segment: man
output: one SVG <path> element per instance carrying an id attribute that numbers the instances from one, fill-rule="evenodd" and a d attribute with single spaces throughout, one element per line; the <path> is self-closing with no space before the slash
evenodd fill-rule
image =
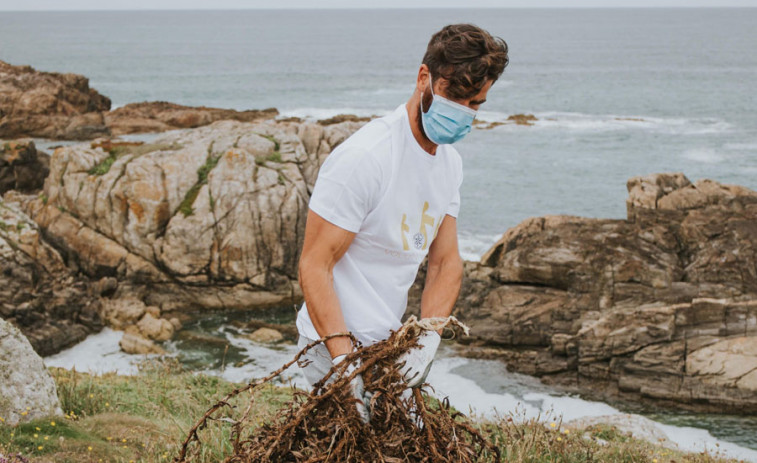
<path id="1" fill-rule="evenodd" d="M 368 123 L 335 149 L 321 167 L 309 205 L 303 250 L 299 265 L 299 279 L 305 299 L 296 321 L 300 336 L 299 347 L 329 334 L 350 332 L 366 346 L 387 338 L 392 330 L 398 329 L 407 304 L 407 294 L 422 261 L 428 253 L 428 270 L 421 302 L 421 318 L 448 316 L 452 311 L 462 281 L 462 261 L 458 252 L 456 221 L 460 203 L 459 189 L 462 181 L 461 157 L 451 145 L 469 132 L 477 110 L 485 101 L 489 90 L 508 64 L 508 48 L 504 41 L 473 25 L 461 24 L 447 26 L 432 36 L 417 75 L 415 91 L 407 103 L 398 107 L 392 114 Z M 355 348 L 348 336 L 330 338 L 311 352 L 303 369 L 306 377 L 312 385 Z M 424 381 L 440 340 L 439 332 L 427 332 L 420 340 L 421 347 L 410 351 L 402 360 L 405 365 L 402 371 L 410 387 L 417 387 Z M 362 403 L 362 381 L 358 376 L 353 383 L 353 392 L 358 399 L 358 409 L 366 422 L 369 414 Z"/>

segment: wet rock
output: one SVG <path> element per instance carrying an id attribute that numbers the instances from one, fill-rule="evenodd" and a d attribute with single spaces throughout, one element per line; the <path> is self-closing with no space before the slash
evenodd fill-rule
<path id="1" fill-rule="evenodd" d="M 194 128 L 210 124 L 220 120 L 234 120 L 244 122 L 250 122 L 275 118 L 279 114 L 275 108 L 260 110 L 253 110 L 239 111 L 228 109 L 201 107 L 190 107 L 162 101 L 154 102 L 131 103 L 113 110 L 105 115 L 105 121 L 113 135 L 150 132 L 161 132 L 169 130 L 184 128 Z"/>
<path id="2" fill-rule="evenodd" d="M 110 110 L 111 100 L 89 87 L 88 79 L 80 75 L 36 71 L 31 66 L 15 66 L 0 60 L 0 138 L 36 137 L 60 139 L 86 139 L 110 134 L 104 123 L 102 112 Z"/>
<path id="3" fill-rule="evenodd" d="M 518 125 L 533 125 L 533 122 L 539 120 L 532 114 L 517 114 L 508 116 L 507 120 L 514 123 Z"/>
<path id="4" fill-rule="evenodd" d="M 279 331 L 269 328 L 260 328 L 255 331 L 245 336 L 254 342 L 265 343 L 274 343 L 279 342 L 283 340 L 283 335 Z"/>
<path id="5" fill-rule="evenodd" d="M 110 299 L 102 301 L 101 310 L 101 316 L 108 326 L 119 330 L 123 329 L 128 325 L 137 323 L 146 313 L 146 307 L 143 301 L 136 298 L 125 298 L 121 299 Z"/>
<path id="6" fill-rule="evenodd" d="M 20 210 L 21 203 L 28 199 L 11 191 L 4 196 L 10 201 L 0 200 L 0 315 L 17 326 L 26 337 L 39 355 L 50 355 L 83 339 L 90 333 L 98 331 L 102 326 L 99 314 L 99 299 L 93 296 L 86 280 L 78 277 L 67 268 L 61 255 L 43 239 L 40 231 L 36 224 Z"/>
<path id="7" fill-rule="evenodd" d="M 120 348 L 125 352 L 131 354 L 165 354 L 165 350 L 151 340 L 144 337 L 140 334 L 130 331 L 129 332 L 125 332 L 119 343 Z"/>
<path id="8" fill-rule="evenodd" d="M 57 393 L 55 382 L 46 367 L 42 359 L 34 350 L 30 343 L 14 325 L 0 318 L 0 415 L 5 420 L 5 424 L 12 426 L 51 415 L 63 416 Z"/>
<path id="9" fill-rule="evenodd" d="M 33 141 L 13 141 L 0 144 L 0 194 L 13 189 L 25 192 L 41 189 L 45 179 L 49 172 L 49 158 L 45 153 L 37 152 Z"/>
<path id="10" fill-rule="evenodd" d="M 164 319 L 156 318 L 148 312 L 138 321 L 137 326 L 141 333 L 147 338 L 157 341 L 165 341 L 171 339 L 174 333 L 174 327 L 172 323 Z"/>

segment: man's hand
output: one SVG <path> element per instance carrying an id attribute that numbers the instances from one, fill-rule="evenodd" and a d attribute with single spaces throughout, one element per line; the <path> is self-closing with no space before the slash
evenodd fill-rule
<path id="1" fill-rule="evenodd" d="M 368 424 L 370 420 L 370 412 L 369 407 L 370 405 L 369 398 L 366 394 L 364 387 L 364 383 L 361 375 L 357 374 L 350 383 L 350 388 L 352 395 L 356 400 L 355 405 L 361 419 L 364 423 Z M 344 371 L 343 376 L 350 376 L 359 366 L 359 360 L 348 365 Z M 343 361 L 347 354 L 342 354 L 332 359 L 332 363 L 335 367 Z"/>
<path id="2" fill-rule="evenodd" d="M 441 337 L 436 331 L 424 331 L 418 339 L 419 346 L 409 350 L 398 359 L 398 364 L 403 365 L 400 370 L 406 382 L 408 387 L 413 388 L 418 387 L 424 383 L 429 372 L 436 352 L 440 343 Z"/>

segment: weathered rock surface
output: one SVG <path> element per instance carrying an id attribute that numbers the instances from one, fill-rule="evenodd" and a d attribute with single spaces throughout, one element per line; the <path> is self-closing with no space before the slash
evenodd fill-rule
<path id="1" fill-rule="evenodd" d="M 263 343 L 276 343 L 282 341 L 283 337 L 282 333 L 274 329 L 262 327 L 245 336 L 254 342 Z"/>
<path id="2" fill-rule="evenodd" d="M 228 109 L 201 107 L 190 107 L 167 102 L 154 102 L 132 103 L 116 109 L 105 114 L 105 122 L 113 135 L 150 132 L 163 132 L 168 130 L 199 127 L 221 120 L 234 120 L 244 122 L 250 122 L 275 118 L 279 112 L 274 108 L 259 110 L 253 110 L 239 111 Z"/>
<path id="3" fill-rule="evenodd" d="M 757 411 L 757 219 L 757 191 L 707 180 L 692 183 L 681 174 L 660 174 L 629 179 L 628 220 L 609 220 L 562 216 L 532 218 L 507 231 L 478 264 L 468 263 L 457 316 L 471 327 L 476 344 L 500 347 L 499 356 L 517 371 L 541 376 L 546 381 L 568 385 L 593 395 L 634 398 L 642 397 L 674 402 L 690 408 L 748 413 Z"/>
<path id="4" fill-rule="evenodd" d="M 6 424 L 13 426 L 21 422 L 25 422 L 51 415 L 63 415 L 61 408 L 54 380 L 45 366 L 43 360 L 34 350 L 29 342 L 19 330 L 12 324 L 0 318 L 0 416 L 4 418 Z"/>
<path id="5" fill-rule="evenodd" d="M 49 171 L 49 155 L 37 151 L 33 142 L 28 141 L 24 142 L 11 142 L 3 143 L 0 147 L 0 195 L 11 189 L 26 192 L 41 189 Z"/>
<path id="6" fill-rule="evenodd" d="M 83 339 L 89 334 L 100 330 L 102 326 L 99 315 L 99 301 L 92 293 L 87 282 L 76 279 L 66 266 L 64 260 L 54 248 L 44 241 L 36 224 L 21 211 L 21 203 L 30 199 L 11 192 L 5 194 L 5 200 L 0 199 L 0 316 L 19 327 L 39 355 L 49 355 Z"/>
<path id="7" fill-rule="evenodd" d="M 119 343 L 120 348 L 125 352 L 131 354 L 165 354 L 165 350 L 154 342 L 142 335 L 136 328 L 135 330 L 126 330 Z"/>
<path id="8" fill-rule="evenodd" d="M 331 149 L 360 127 L 361 123 L 349 122 L 327 126 L 278 122 L 248 123 L 221 121 L 204 127 L 167 134 L 150 145 L 114 147 L 106 153 L 99 143 L 58 148 L 53 154 L 44 192 L 47 202 L 40 199 L 28 204 L 27 209 L 69 266 L 95 278 L 115 278 L 118 282 L 115 298 L 128 295 L 163 310 L 199 308 L 248 308 L 298 300 L 297 266 L 309 196 L 321 163 Z"/>
<path id="9" fill-rule="evenodd" d="M 88 79 L 80 75 L 43 72 L 37 71 L 29 66 L 16 66 L 0 61 L 0 138 L 39 137 L 61 139 L 86 139 L 110 134 L 102 113 L 110 109 L 110 100 L 89 87 Z"/>

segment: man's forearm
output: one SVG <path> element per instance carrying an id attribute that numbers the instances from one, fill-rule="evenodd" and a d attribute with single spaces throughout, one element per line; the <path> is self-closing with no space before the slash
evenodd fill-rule
<path id="1" fill-rule="evenodd" d="M 309 316 L 316 330 L 321 337 L 332 334 L 348 332 L 337 296 L 333 286 L 333 277 L 329 268 L 318 268 L 317 266 L 305 269 L 300 269 L 300 282 L 303 292 Z M 349 337 L 336 337 L 328 340 L 325 343 L 332 357 L 351 352 L 353 347 Z"/>
<path id="2" fill-rule="evenodd" d="M 442 260 L 438 265 L 429 265 L 421 301 L 421 318 L 440 317 L 446 317 L 450 315 L 458 296 L 462 282 L 463 270 L 462 259 L 453 257 Z"/>

